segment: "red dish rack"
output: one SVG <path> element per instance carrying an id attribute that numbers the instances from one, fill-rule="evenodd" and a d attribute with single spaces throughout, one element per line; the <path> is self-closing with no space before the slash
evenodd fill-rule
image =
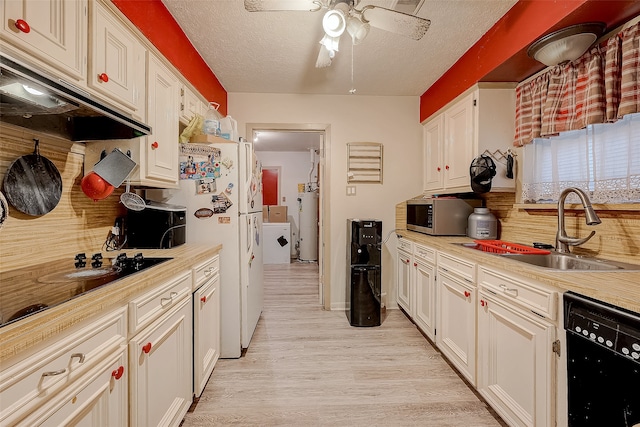
<path id="1" fill-rule="evenodd" d="M 486 252 L 502 254 L 508 253 L 519 254 L 550 254 L 549 250 L 535 248 L 527 246 L 499 240 L 474 240 L 481 250 Z"/>

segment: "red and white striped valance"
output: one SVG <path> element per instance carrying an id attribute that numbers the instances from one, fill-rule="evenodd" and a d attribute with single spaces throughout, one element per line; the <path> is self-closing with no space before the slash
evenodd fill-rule
<path id="1" fill-rule="evenodd" d="M 529 81 L 525 81 L 516 87 L 516 132 L 513 145 L 521 146 L 532 142 L 534 138 L 551 136 L 566 131 L 581 129 L 588 125 L 616 120 L 627 114 L 640 112 L 640 22 L 611 37 L 605 46 L 596 46 L 574 61 L 556 66 Z"/>

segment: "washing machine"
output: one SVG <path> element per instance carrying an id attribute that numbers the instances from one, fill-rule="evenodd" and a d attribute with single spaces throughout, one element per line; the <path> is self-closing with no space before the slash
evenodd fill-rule
<path id="1" fill-rule="evenodd" d="M 290 228 L 290 223 L 263 223 L 263 232 L 262 236 L 264 244 L 263 249 L 263 264 L 290 264 L 291 239 Z"/>

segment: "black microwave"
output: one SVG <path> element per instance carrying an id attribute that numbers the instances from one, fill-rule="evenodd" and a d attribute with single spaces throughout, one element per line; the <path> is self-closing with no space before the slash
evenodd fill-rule
<path id="1" fill-rule="evenodd" d="M 482 207 L 483 203 L 482 199 L 467 198 L 443 197 L 433 198 L 412 199 L 407 201 L 407 208 L 406 223 L 407 229 L 431 235 L 441 235 L 462 236 L 466 235 L 468 220 L 469 215 L 473 213 L 475 207 Z"/>

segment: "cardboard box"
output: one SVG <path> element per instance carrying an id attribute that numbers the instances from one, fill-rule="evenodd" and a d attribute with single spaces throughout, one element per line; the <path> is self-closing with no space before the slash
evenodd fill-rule
<path id="1" fill-rule="evenodd" d="M 263 206 L 262 215 L 262 219 L 263 223 L 265 222 L 269 222 L 269 206 Z"/>
<path id="2" fill-rule="evenodd" d="M 287 206 L 277 206 L 273 205 L 269 207 L 269 222 L 278 222 L 282 223 L 288 221 L 287 212 Z"/>

